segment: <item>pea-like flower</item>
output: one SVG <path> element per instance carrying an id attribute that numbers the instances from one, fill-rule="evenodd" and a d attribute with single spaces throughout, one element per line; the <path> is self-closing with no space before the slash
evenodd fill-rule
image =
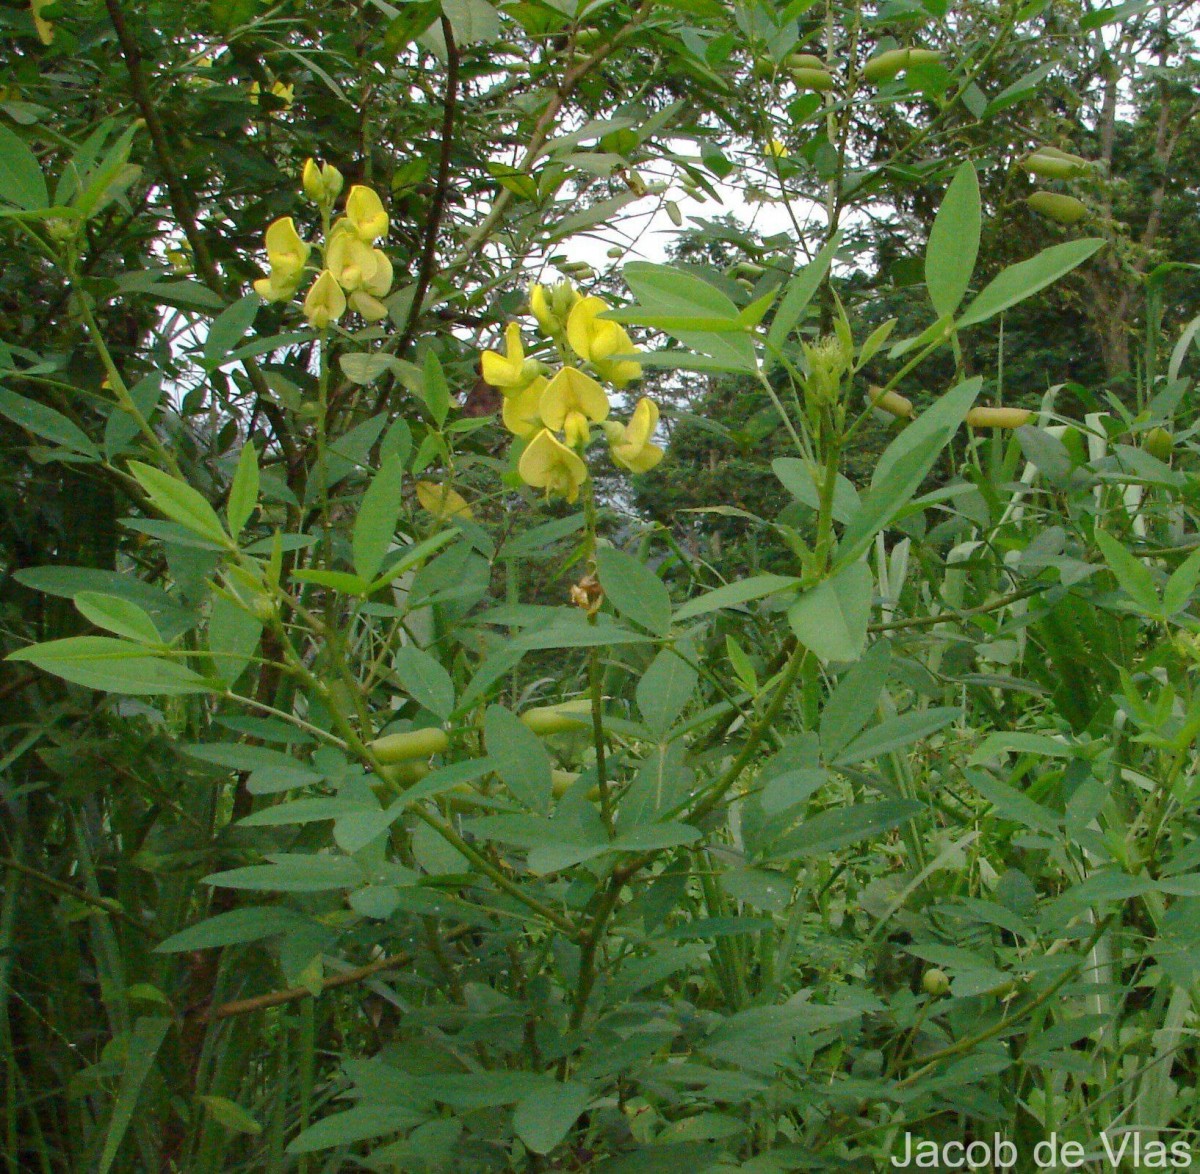
<path id="1" fill-rule="evenodd" d="M 482 376 L 485 382 L 501 390 L 505 396 L 526 389 L 542 372 L 542 365 L 535 360 L 527 359 L 524 352 L 519 323 L 510 321 L 505 331 L 505 354 L 490 350 L 484 350 L 481 360 Z"/>
<path id="2" fill-rule="evenodd" d="M 294 85 L 286 83 L 276 79 L 271 85 L 268 93 L 281 102 L 284 110 L 290 109 L 294 99 Z M 251 103 L 257 105 L 262 91 L 258 81 L 253 81 L 249 89 Z"/>
<path id="3" fill-rule="evenodd" d="M 564 432 L 567 445 L 580 450 L 586 445 L 590 436 L 589 421 L 598 423 L 606 419 L 611 406 L 602 388 L 594 379 L 574 367 L 564 367 L 551 379 L 542 392 L 539 404 L 539 416 L 547 428 Z"/>
<path id="4" fill-rule="evenodd" d="M 318 165 L 313 158 L 309 158 L 304 165 L 302 176 L 302 186 L 306 195 L 320 206 L 330 209 L 342 191 L 344 180 L 340 171 L 330 163 Z"/>
<path id="5" fill-rule="evenodd" d="M 359 238 L 370 245 L 387 234 L 389 224 L 388 216 L 378 195 L 372 188 L 361 185 L 355 185 L 351 189 L 346 202 L 346 218 Z"/>
<path id="6" fill-rule="evenodd" d="M 254 282 L 254 290 L 267 301 L 286 301 L 294 295 L 299 286 L 305 265 L 311 250 L 310 246 L 301 239 L 290 216 L 275 220 L 265 232 L 265 244 L 270 271 L 269 277 Z"/>
<path id="7" fill-rule="evenodd" d="M 628 424 L 624 425 L 617 422 L 606 422 L 603 426 L 610 448 L 611 456 L 616 463 L 635 473 L 644 473 L 655 467 L 664 457 L 663 449 L 651 441 L 659 420 L 659 409 L 655 401 L 643 396 L 638 402 Z"/>
<path id="8" fill-rule="evenodd" d="M 502 406 L 502 419 L 505 427 L 516 436 L 526 438 L 535 434 L 543 425 L 539 415 L 541 395 L 547 384 L 547 380 L 539 375 L 524 389 L 504 396 Z"/>
<path id="9" fill-rule="evenodd" d="M 617 322 L 599 318 L 598 315 L 610 309 L 600 297 L 590 296 L 578 301 L 570 311 L 567 322 L 568 341 L 578 357 L 592 366 L 602 378 L 620 388 L 642 375 L 642 367 L 636 362 L 628 359 L 616 360 L 611 356 L 634 353 L 637 349 L 622 326 Z"/>
<path id="10" fill-rule="evenodd" d="M 542 428 L 526 447 L 518 463 L 518 472 L 522 480 L 531 487 L 544 489 L 547 498 L 553 495 L 563 496 L 571 504 L 577 500 L 580 488 L 587 479 L 587 466 L 577 452 L 560 442 L 548 428 Z"/>
<path id="11" fill-rule="evenodd" d="M 340 318 L 347 308 L 346 298 L 340 285 L 329 270 L 325 269 L 320 273 L 310 289 L 305 299 L 303 310 L 311 325 L 317 329 L 324 329 Z"/>

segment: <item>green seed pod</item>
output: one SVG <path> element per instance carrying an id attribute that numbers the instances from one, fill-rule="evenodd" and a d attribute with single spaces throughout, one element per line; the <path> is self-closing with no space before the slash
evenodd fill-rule
<path id="1" fill-rule="evenodd" d="M 752 262 L 743 260 L 738 262 L 734 267 L 733 271 L 736 276 L 754 279 L 758 279 L 765 275 L 765 269 L 761 266 Z"/>
<path id="2" fill-rule="evenodd" d="M 786 63 L 789 69 L 816 69 L 824 71 L 827 63 L 820 57 L 814 54 L 806 53 L 794 53 L 787 56 Z"/>
<path id="3" fill-rule="evenodd" d="M 1026 198 L 1026 202 L 1032 210 L 1058 223 L 1065 225 L 1074 225 L 1087 215 L 1087 207 L 1075 197 L 1059 193 L 1039 191 Z"/>
<path id="4" fill-rule="evenodd" d="M 777 67 L 775 62 L 768 57 L 760 56 L 755 59 L 753 65 L 753 71 L 755 76 L 765 80 L 769 80 L 775 75 Z"/>
<path id="5" fill-rule="evenodd" d="M 885 51 L 873 57 L 868 61 L 863 70 L 863 76 L 866 81 L 874 83 L 891 79 L 907 67 L 911 50 L 906 48 Z"/>
<path id="6" fill-rule="evenodd" d="M 942 55 L 940 51 L 922 48 L 911 48 L 909 52 L 909 56 L 906 67 L 909 68 L 922 65 L 936 64 L 940 62 Z"/>
<path id="7" fill-rule="evenodd" d="M 1031 410 L 1018 408 L 992 407 L 976 407 L 967 412 L 966 421 L 969 427 L 980 429 L 985 428 L 1012 430 L 1027 424 L 1034 414 Z"/>
<path id="8" fill-rule="evenodd" d="M 449 739 L 445 731 L 437 728 L 424 728 L 384 736 L 372 742 L 370 748 L 378 760 L 385 765 L 392 765 L 430 757 L 443 752 L 449 747 Z"/>
<path id="9" fill-rule="evenodd" d="M 1036 149 L 1036 153 L 1072 162 L 1082 168 L 1090 168 L 1091 165 L 1089 161 L 1078 155 L 1063 151 L 1053 146 L 1042 146 Z"/>
<path id="10" fill-rule="evenodd" d="M 1174 438 L 1168 430 L 1160 426 L 1157 426 L 1145 434 L 1142 446 L 1145 451 L 1157 459 L 1164 462 L 1170 460 L 1174 447 Z"/>
<path id="11" fill-rule="evenodd" d="M 796 88 L 822 92 L 826 92 L 832 89 L 834 85 L 834 78 L 829 73 L 822 69 L 810 68 L 794 68 L 789 71 Z"/>
<path id="12" fill-rule="evenodd" d="M 912 402 L 905 397 L 894 391 L 884 391 L 876 386 L 869 389 L 870 400 L 873 406 L 881 409 L 898 418 L 905 419 L 912 419 L 915 414 Z"/>
<path id="13" fill-rule="evenodd" d="M 735 278 L 737 286 L 738 285 L 749 292 L 753 291 L 755 287 L 753 282 L 743 277 Z"/>
<path id="14" fill-rule="evenodd" d="M 683 222 L 682 214 L 676 202 L 668 199 L 665 203 L 666 211 L 673 224 L 677 227 L 681 227 Z"/>
<path id="15" fill-rule="evenodd" d="M 1086 165 L 1082 168 L 1075 162 L 1039 151 L 1032 154 L 1021 162 L 1021 167 L 1029 173 L 1037 177 L 1064 180 L 1076 178 L 1086 170 Z"/>
<path id="16" fill-rule="evenodd" d="M 593 48 L 600 42 L 602 35 L 600 30 L 595 28 L 583 28 L 578 31 L 576 35 L 576 45 L 581 48 L 589 50 Z"/>
<path id="17" fill-rule="evenodd" d="M 590 724 L 590 701 L 566 702 L 556 706 L 534 707 L 520 715 L 520 720 L 534 733 L 539 736 L 562 733 L 588 728 Z"/>
<path id="18" fill-rule="evenodd" d="M 950 987 L 950 979 L 944 971 L 935 968 L 925 972 L 922 981 L 923 990 L 932 997 L 940 997 L 949 993 Z"/>

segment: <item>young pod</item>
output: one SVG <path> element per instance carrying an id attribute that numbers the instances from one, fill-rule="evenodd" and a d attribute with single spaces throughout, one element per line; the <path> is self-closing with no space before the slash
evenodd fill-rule
<path id="1" fill-rule="evenodd" d="M 1072 162 L 1079 168 L 1083 170 L 1090 169 L 1091 163 L 1079 155 L 1067 152 L 1052 146 L 1043 145 L 1037 148 L 1035 152 L 1044 155 Z"/>
<path id="2" fill-rule="evenodd" d="M 1028 409 L 1005 407 L 974 407 L 967 413 L 966 422 L 969 427 L 980 429 L 984 428 L 1012 430 L 1027 424 L 1034 414 Z"/>
<path id="3" fill-rule="evenodd" d="M 905 68 L 910 68 L 923 65 L 937 64 L 941 59 L 942 53 L 938 50 L 922 48 L 911 48 Z"/>
<path id="4" fill-rule="evenodd" d="M 1026 198 L 1027 205 L 1034 211 L 1058 223 L 1065 225 L 1072 225 L 1077 223 L 1087 215 L 1087 207 L 1075 197 L 1059 193 L 1039 191 Z"/>
<path id="5" fill-rule="evenodd" d="M 922 986 L 925 992 L 932 997 L 941 997 L 949 993 L 950 987 L 950 980 L 946 973 L 939 969 L 933 968 L 926 971 L 922 980 Z"/>
<path id="6" fill-rule="evenodd" d="M 791 68 L 790 74 L 794 83 L 797 88 L 821 92 L 826 92 L 832 89 L 834 85 L 834 78 L 823 69 L 813 68 Z"/>
<path id="7" fill-rule="evenodd" d="M 588 728 L 590 724 L 590 701 L 567 702 L 556 706 L 533 707 L 520 715 L 520 719 L 535 735 L 542 736 L 568 732 Z"/>
<path id="8" fill-rule="evenodd" d="M 1172 435 L 1167 429 L 1157 426 L 1145 434 L 1142 446 L 1146 452 L 1160 461 L 1167 462 L 1170 458 L 1174 448 L 1174 440 Z"/>
<path id="9" fill-rule="evenodd" d="M 1073 161 L 1039 151 L 1025 157 L 1020 166 L 1030 174 L 1040 178 L 1067 180 L 1075 178 L 1086 170 Z"/>
<path id="10" fill-rule="evenodd" d="M 827 63 L 820 57 L 814 54 L 806 53 L 794 53 L 787 56 L 786 63 L 789 69 L 816 69 L 824 71 Z"/>
<path id="11" fill-rule="evenodd" d="M 872 405 L 900 419 L 912 419 L 915 414 L 912 402 L 905 397 L 894 391 L 884 391 L 877 387 L 870 387 L 869 394 Z"/>
<path id="12" fill-rule="evenodd" d="M 742 260 L 737 263 L 734 267 L 734 275 L 756 280 L 764 276 L 766 271 L 763 267 L 753 262 Z"/>
<path id="13" fill-rule="evenodd" d="M 754 75 L 759 78 L 765 80 L 771 79 L 776 73 L 776 64 L 770 57 L 760 56 L 754 59 L 753 68 Z"/>
<path id="14" fill-rule="evenodd" d="M 876 55 L 867 62 L 863 70 L 863 76 L 866 81 L 873 83 L 890 80 L 907 67 L 911 50 L 906 48 L 896 48 Z"/>
<path id="15" fill-rule="evenodd" d="M 444 752 L 449 746 L 449 739 L 444 730 L 431 727 L 387 735 L 372 741 L 370 748 L 378 760 L 386 766 L 428 758 L 435 754 Z"/>

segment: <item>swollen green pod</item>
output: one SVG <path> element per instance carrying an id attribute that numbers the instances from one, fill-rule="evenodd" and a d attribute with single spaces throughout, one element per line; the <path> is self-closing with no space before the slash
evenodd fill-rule
<path id="1" fill-rule="evenodd" d="M 1087 207 L 1075 197 L 1060 193 L 1046 192 L 1035 192 L 1025 200 L 1028 206 L 1036 212 L 1063 225 L 1074 225 L 1087 215 Z"/>
<path id="2" fill-rule="evenodd" d="M 449 746 L 449 739 L 445 731 L 437 728 L 424 728 L 384 736 L 372 742 L 369 747 L 377 759 L 384 765 L 391 765 L 429 758 L 433 755 L 444 752 Z"/>
<path id="3" fill-rule="evenodd" d="M 823 69 L 811 68 L 790 68 L 790 74 L 794 83 L 797 88 L 821 92 L 830 91 L 834 85 L 834 78 Z"/>

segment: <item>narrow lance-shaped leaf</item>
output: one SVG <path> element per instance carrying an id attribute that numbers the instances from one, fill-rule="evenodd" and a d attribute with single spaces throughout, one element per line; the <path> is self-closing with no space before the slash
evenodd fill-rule
<path id="1" fill-rule="evenodd" d="M 981 218 L 978 180 L 974 164 L 968 161 L 961 165 L 946 192 L 930 233 L 925 259 L 925 273 L 927 290 L 938 318 L 954 313 L 964 297 L 975 265 L 979 247 Z"/>

